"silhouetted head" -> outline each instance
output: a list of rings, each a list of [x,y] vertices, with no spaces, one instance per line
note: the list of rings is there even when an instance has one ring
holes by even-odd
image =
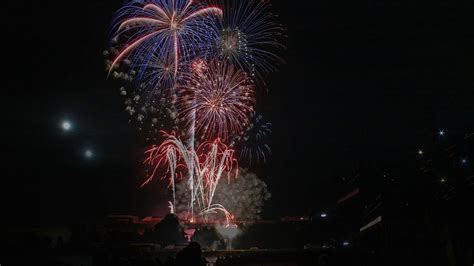
[[[202,265],[202,255],[201,246],[196,242],[191,242],[183,249],[179,252],[178,253],[176,257],[176,261],[177,265],[190,266],[198,265]]]

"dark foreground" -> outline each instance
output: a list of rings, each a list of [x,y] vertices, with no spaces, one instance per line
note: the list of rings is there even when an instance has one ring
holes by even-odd
[[[357,255],[354,250],[306,250],[302,249],[298,250],[236,250],[228,251],[224,250],[214,251],[189,250],[189,245],[188,247],[165,250],[151,251],[140,251],[132,249],[119,251],[99,251],[93,254],[89,254],[74,252],[54,252],[46,253],[30,251],[31,253],[27,254],[23,253],[11,253],[6,255],[3,259],[2,265],[40,265],[63,266],[86,266],[90,265],[105,266],[119,266],[123,265],[144,266],[156,266],[165,265],[169,266],[192,265],[204,265],[208,266],[227,265],[266,265],[271,266],[292,265],[297,266],[302,265],[319,265],[323,266],[336,265],[379,265],[374,257]]]

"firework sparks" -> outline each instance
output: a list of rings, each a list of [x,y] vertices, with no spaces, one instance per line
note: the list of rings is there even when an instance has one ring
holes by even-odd
[[[255,160],[257,163],[261,161],[265,162],[269,154],[271,154],[271,150],[268,142],[270,137],[272,133],[272,125],[270,122],[266,122],[261,115],[254,113],[251,114],[250,122],[247,127],[243,134],[234,137],[231,146],[235,148],[238,154],[239,159],[246,160],[251,165]]]
[[[220,203],[227,208],[227,210],[233,214],[240,221],[254,221],[260,219],[260,215],[265,202],[271,198],[271,195],[268,191],[266,183],[259,178],[256,174],[250,172],[246,169],[241,169],[239,172],[239,176],[232,182],[222,182],[217,186],[215,201]]]
[[[184,119],[195,125],[193,129],[202,139],[217,138],[224,140],[228,140],[232,135],[241,133],[248,122],[248,118],[254,107],[255,101],[255,92],[254,85],[246,73],[232,65],[213,61],[206,66],[199,68],[200,74],[195,74],[190,77],[188,82],[180,88],[180,96],[177,104],[178,112]]]
[[[139,79],[143,78],[147,73],[149,67],[153,66],[156,58],[165,63],[162,72],[167,75],[171,74],[175,79],[178,74],[180,62],[191,60],[198,55],[205,53],[215,39],[217,33],[214,18],[222,16],[222,10],[216,7],[206,6],[199,2],[188,0],[152,0],[145,4],[138,1],[130,1],[118,11],[113,23],[114,33],[112,40],[118,40],[122,37],[127,39],[121,49],[110,64],[109,74],[124,58],[130,58],[132,65],[132,69],[137,70]]]
[[[224,144],[218,139],[213,142],[207,142],[202,144],[195,150],[189,148],[178,138],[173,134],[164,133],[166,140],[159,146],[155,146],[146,151],[147,159],[143,162],[152,166],[153,170],[142,186],[148,184],[156,175],[159,168],[163,166],[167,166],[168,170],[164,177],[169,179],[169,184],[173,192],[173,205],[176,206],[176,191],[177,183],[184,181],[189,191],[190,198],[188,204],[189,213],[187,215],[189,219],[196,220],[195,215],[195,207],[197,216],[207,220],[210,215],[220,213],[224,214],[227,223],[234,218],[223,205],[214,202],[214,198],[216,189],[223,176],[226,175],[229,180],[236,164],[234,157],[234,151]]]
[[[277,54],[271,51],[283,47],[279,41],[284,33],[282,27],[275,22],[276,15],[270,12],[270,6],[269,1],[255,0],[217,0],[219,6],[223,6],[223,18],[220,24],[220,34],[217,43],[217,50],[219,57],[234,64],[260,78],[262,73],[275,71],[275,63],[282,62]]]

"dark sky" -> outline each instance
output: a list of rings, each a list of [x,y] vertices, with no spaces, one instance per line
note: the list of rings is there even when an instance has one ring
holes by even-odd
[[[273,124],[272,157],[266,165],[255,169],[268,184],[273,196],[265,211],[267,218],[319,210],[337,199],[333,179],[352,172],[368,161],[380,165],[407,161],[419,147],[440,128],[450,132],[460,132],[474,125],[474,31],[472,27],[473,4],[461,4],[456,1],[432,1],[427,5],[393,1],[368,1],[356,6],[353,1],[274,1],[273,8],[287,28],[286,50],[281,55],[286,62],[278,72],[267,77],[269,93],[259,98],[259,109]],[[8,48],[3,52],[5,72],[2,102],[2,180],[2,217],[8,217],[7,222],[30,225],[67,223],[77,220],[92,219],[111,213],[128,213],[142,216],[162,214],[166,209],[166,194],[155,185],[140,190],[142,153],[145,147],[144,137],[130,124],[116,85],[106,78],[102,53],[106,46],[110,20],[122,1],[45,1],[32,4],[13,0],[2,16],[8,20],[3,32]],[[58,127],[61,119],[71,119],[75,128],[72,133],[64,134]],[[86,147],[92,147],[96,154],[94,160],[85,160],[82,154]]]

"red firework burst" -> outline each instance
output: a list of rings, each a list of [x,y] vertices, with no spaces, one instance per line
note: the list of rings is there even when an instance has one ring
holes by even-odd
[[[211,139],[220,138],[227,141],[231,136],[242,133],[249,121],[249,114],[254,111],[255,99],[255,88],[252,80],[245,72],[230,64],[213,61],[204,66],[200,63],[198,70],[193,73],[180,87],[180,92],[177,103],[180,117],[185,119],[189,124],[189,128],[195,132],[202,139]]]

